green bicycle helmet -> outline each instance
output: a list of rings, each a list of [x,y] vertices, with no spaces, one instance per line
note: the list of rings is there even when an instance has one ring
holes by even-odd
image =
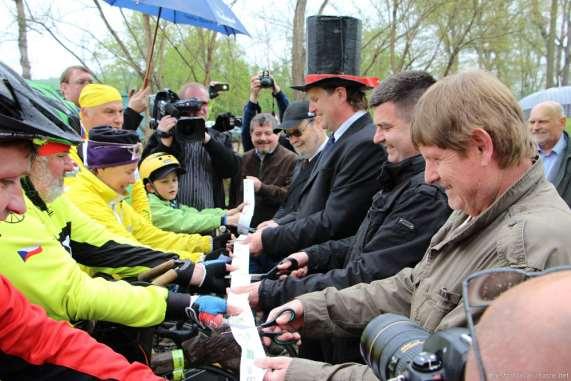
[[[0,140],[29,139],[42,139],[62,142],[66,144],[78,144],[81,140],[80,136],[71,127],[60,119],[52,107],[26,83],[24,79],[4,63],[0,62]]]

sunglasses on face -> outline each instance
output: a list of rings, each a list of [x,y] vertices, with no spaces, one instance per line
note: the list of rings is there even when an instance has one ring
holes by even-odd
[[[565,265],[551,268],[543,271],[535,272],[527,272],[522,270],[511,268],[499,268],[480,271],[472,274],[465,278],[462,285],[463,299],[463,305],[469,331],[472,338],[472,346],[481,381],[487,381],[487,376],[483,362],[474,326],[474,322],[472,314],[472,309],[480,310],[488,306],[504,292],[530,279],[552,273],[564,271],[571,271],[571,265]]]
[[[302,136],[305,129],[306,128],[312,125],[315,119],[316,118],[311,118],[303,129],[299,128],[299,127],[294,129],[286,130],[283,131],[286,138],[294,137],[298,138]]]

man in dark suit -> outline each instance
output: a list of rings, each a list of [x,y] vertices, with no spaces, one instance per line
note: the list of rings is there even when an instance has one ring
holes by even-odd
[[[314,114],[309,112],[309,101],[298,101],[289,105],[285,112],[280,126],[283,131],[285,136],[294,147],[298,157],[298,161],[294,170],[291,183],[288,189],[287,198],[271,220],[265,221],[257,226],[258,229],[263,229],[269,227],[274,227],[285,223],[284,217],[292,215],[298,209],[302,190],[305,183],[319,159],[321,151],[326,144],[327,136],[322,126],[320,118],[316,118]]]
[[[374,195],[379,188],[378,178],[382,164],[385,160],[386,154],[383,148],[373,143],[374,125],[366,110],[367,105],[364,91],[377,85],[377,79],[348,75],[326,74],[310,74],[305,77],[305,85],[292,87],[307,92],[309,103],[309,111],[321,118],[324,126],[332,133],[321,154],[319,161],[303,187],[300,198],[300,205],[293,221],[271,228],[264,229],[249,236],[250,252],[255,255],[263,252],[276,260],[300,249],[332,239],[339,239],[353,235],[364,217]]]

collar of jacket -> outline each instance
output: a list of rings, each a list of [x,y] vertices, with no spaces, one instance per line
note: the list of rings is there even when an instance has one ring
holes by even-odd
[[[509,188],[499,197],[484,211],[460,229],[459,228],[468,216],[463,212],[454,210],[445,225],[437,232],[433,238],[433,242],[440,242],[432,248],[438,250],[453,241],[460,241],[466,237],[470,237],[494,223],[497,218],[536,187],[538,183],[545,181],[542,162],[537,156],[533,161],[533,165],[526,171],[522,177]],[[442,238],[451,233],[450,237],[446,239]]]
[[[425,167],[425,162],[422,156],[420,154],[406,159],[397,163],[392,163],[387,160],[383,164],[379,178],[380,183],[383,190],[387,191],[392,189],[403,181],[423,171]]]
[[[25,194],[30,201],[39,209],[44,212],[49,212],[49,209],[37,190],[35,188],[29,177],[25,177],[21,179],[21,184]]]
[[[86,184],[89,189],[93,192],[99,195],[108,204],[122,201],[125,197],[119,194],[102,181],[94,174],[86,168],[82,168],[77,175],[78,176],[78,180]]]

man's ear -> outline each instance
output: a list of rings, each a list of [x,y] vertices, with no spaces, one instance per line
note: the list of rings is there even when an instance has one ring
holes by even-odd
[[[485,166],[489,164],[492,161],[494,153],[494,147],[492,139],[488,132],[481,128],[477,128],[473,130],[471,140],[474,147],[478,152],[480,156],[481,164]]]

